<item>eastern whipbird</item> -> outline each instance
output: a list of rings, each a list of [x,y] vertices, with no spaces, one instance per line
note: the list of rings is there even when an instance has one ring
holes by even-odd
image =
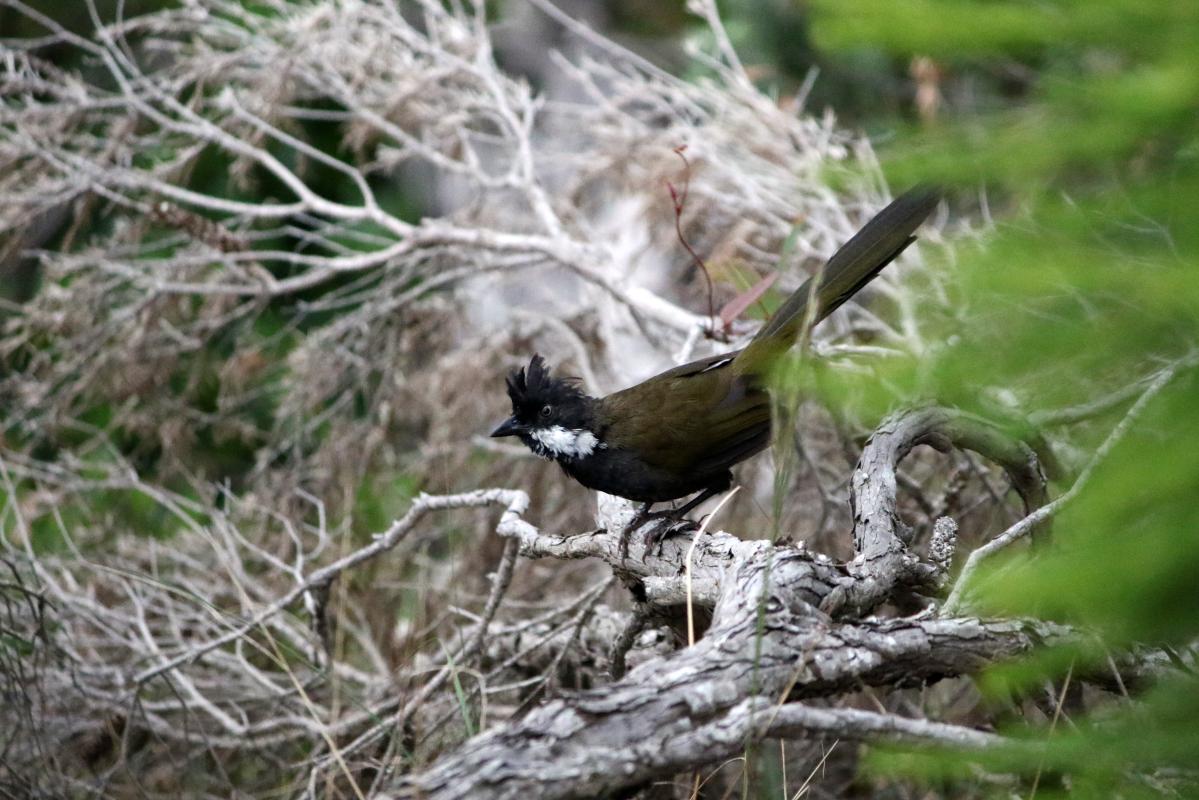
[[[513,414],[491,433],[492,437],[516,436],[536,454],[557,461],[567,474],[586,487],[645,504],[629,530],[645,521],[653,504],[699,493],[680,508],[666,513],[680,519],[703,501],[731,487],[731,467],[766,448],[771,438],[771,407],[766,380],[774,363],[795,343],[802,326],[818,324],[860,290],[915,240],[914,232],[940,201],[938,193],[925,187],[909,191],[889,204],[836,252],[815,276],[795,290],[743,350],[711,356],[671,369],[630,387],[601,398],[587,396],[572,379],[554,378],[540,355],[533,355],[528,367],[512,372],[506,381]]]

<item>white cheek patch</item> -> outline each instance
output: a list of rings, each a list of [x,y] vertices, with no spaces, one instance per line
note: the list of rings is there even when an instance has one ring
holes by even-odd
[[[591,455],[597,447],[604,447],[592,432],[584,429],[572,430],[556,425],[551,427],[531,431],[530,435],[544,450],[546,455],[556,458],[579,458]]]

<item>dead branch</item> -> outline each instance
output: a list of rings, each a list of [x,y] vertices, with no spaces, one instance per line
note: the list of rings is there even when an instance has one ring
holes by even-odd
[[[686,550],[693,550],[693,580],[706,589],[691,594],[700,603],[715,598],[712,626],[697,644],[671,655],[643,663],[613,684],[547,703],[520,720],[473,739],[426,772],[399,781],[394,790],[397,797],[515,797],[558,798],[594,796],[723,759],[746,742],[746,735],[771,735],[771,714],[793,710],[796,731],[815,732],[802,721],[818,719],[850,738],[869,739],[882,733],[920,738],[920,731],[892,717],[821,717],[817,709],[783,704],[841,693],[862,685],[917,686],[976,671],[1043,645],[1082,641],[1079,634],[1061,626],[1036,621],[920,618],[835,622],[826,613],[857,619],[902,584],[928,584],[945,574],[955,528],[949,520],[939,524],[927,562],[909,551],[897,511],[895,467],[919,443],[970,448],[1004,467],[1029,512],[1045,503],[1046,486],[1034,452],[984,420],[940,407],[899,413],[881,425],[866,448],[854,476],[855,548],[860,556],[844,571],[800,546],[741,541],[726,534],[698,535],[694,542],[667,540],[660,555],[652,548],[635,548],[622,558],[618,533],[605,530],[558,539],[509,517],[500,534],[519,537],[524,556],[565,558],[598,557],[645,586],[649,602],[679,602],[677,568]],[[925,731],[928,739],[959,746],[984,747],[998,739],[967,728]]]
[[[897,583],[916,587],[933,585],[945,574],[944,568],[917,557],[905,544],[912,537],[898,514],[897,467],[914,447],[924,444],[945,452],[953,447],[975,451],[1003,468],[1023,502],[1026,515],[1043,506],[1047,500],[1046,480],[1032,447],[1005,434],[993,423],[957,410],[933,407],[902,411],[883,421],[867,443],[852,478],[851,503],[854,513],[853,537],[855,556],[847,571],[858,580],[838,587],[822,603],[823,610],[835,614],[862,614],[889,598]]]
[[[724,717],[742,718],[745,702],[771,704],[804,698],[833,695],[863,685],[915,686],[951,675],[972,673],[985,665],[1070,636],[1066,629],[1040,622],[962,620],[886,620],[873,623],[834,624],[775,580],[775,554],[762,552],[757,558],[740,559],[730,572],[708,632],[694,647],[642,664],[614,684],[546,703],[521,720],[475,738],[425,772],[403,780],[392,790],[399,797],[559,798],[591,797],[700,764],[711,763],[745,742],[718,738]],[[766,719],[770,710],[756,705]]]

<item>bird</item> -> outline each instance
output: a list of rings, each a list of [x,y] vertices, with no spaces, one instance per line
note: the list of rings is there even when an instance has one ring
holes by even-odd
[[[730,468],[767,448],[773,431],[768,379],[773,367],[798,339],[801,329],[818,324],[865,286],[916,239],[914,233],[940,201],[940,193],[932,187],[916,187],[889,203],[838,249],[822,268],[790,295],[743,349],[702,358],[668,370],[602,398],[588,395],[574,378],[556,377],[540,354],[534,354],[527,366],[511,371],[505,382],[513,413],[490,433],[491,437],[516,437],[537,455],[557,462],[569,477],[586,487],[643,504],[625,533],[647,522],[653,505],[695,495],[682,506],[658,514],[679,521],[708,498],[727,491],[733,483]]]

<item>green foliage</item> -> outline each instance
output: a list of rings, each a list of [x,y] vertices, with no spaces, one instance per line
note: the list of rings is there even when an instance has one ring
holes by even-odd
[[[1199,402],[1194,353],[1199,320],[1199,131],[1199,74],[1193,58],[1199,44],[1199,4],[1171,2],[1042,3],[941,0],[898,2],[819,0],[812,8],[816,43],[838,53],[869,47],[904,60],[928,54],[959,73],[1016,64],[1037,74],[1028,97],[989,112],[950,110],[923,129],[908,125],[884,155],[893,186],[934,179],[950,187],[957,203],[983,190],[1006,218],[980,247],[960,249],[952,273],[957,312],[943,320],[936,351],[885,364],[884,381],[821,370],[819,384],[840,403],[851,398],[878,416],[897,403],[930,398],[1009,420],[1013,433],[1029,430],[1028,418],[1054,419],[1053,410],[1085,405],[1142,379],[1141,390],[1169,364],[1178,370],[1095,467],[1086,484],[1056,518],[1052,546],[1032,558],[1018,547],[973,581],[975,603],[986,613],[1047,616],[1100,631],[1102,645],[1089,652],[1057,652],[1006,668],[985,685],[1021,690],[1045,679],[1107,667],[1108,649],[1136,642],[1187,644],[1199,637],[1199,526],[1193,510],[1199,494]],[[1024,739],[1006,751],[970,758],[936,752],[876,754],[875,773],[918,777],[947,791],[984,770],[1021,776],[1020,796],[1096,797],[1199,796],[1192,770],[1199,747],[1199,684],[1186,675],[1162,682],[1132,705],[1097,703],[1067,726],[1021,724],[1005,732]],[[1063,447],[1068,469],[1058,493],[1066,490],[1138,396],[1126,391],[1093,415],[1044,430]]]
[[[386,530],[399,509],[407,509],[420,490],[420,477],[405,473],[396,474],[383,472],[376,475],[367,476],[358,489],[352,516],[355,535],[365,540],[371,535]]]
[[[1194,5],[1170,0],[1124,0],[1037,2],[1022,0],[900,0],[888,3],[865,0],[816,0],[815,33],[820,45],[832,48],[871,46],[907,55],[922,54],[954,62],[977,61],[988,58],[1049,59],[1090,54],[1092,47],[1113,54],[1156,57],[1161,41],[1181,38],[1177,25],[1195,21]]]
[[[1153,689],[1140,699],[1138,711],[1088,718],[1048,739],[1028,738],[1026,727],[1002,731],[1010,736],[1009,746],[964,758],[931,751],[881,749],[868,758],[868,772],[879,775],[905,774],[942,787],[948,793],[962,782],[977,779],[979,766],[991,773],[1021,775],[1025,791],[1015,790],[1019,796],[1029,796],[1031,786],[1037,786],[1036,797],[1155,798],[1166,796],[1195,797],[1194,788],[1176,768],[1191,765],[1199,748],[1199,697],[1191,680],[1173,680]],[[997,788],[990,797],[1013,797],[1012,785]]]
[[[1194,516],[1199,456],[1190,437],[1180,434],[1177,426],[1194,424],[1196,413],[1194,400],[1199,394],[1199,377],[1192,370],[1150,406],[1142,420],[1099,467],[1077,502],[1065,509],[1059,520],[1058,551],[1035,562],[1023,562],[1003,570],[1003,580],[987,580],[984,595],[993,607],[1024,613],[1035,607],[1054,616],[1102,628],[1116,644],[1138,640],[1186,643],[1195,637],[1199,623],[1199,592],[1194,591],[1199,567],[1199,527]]]

